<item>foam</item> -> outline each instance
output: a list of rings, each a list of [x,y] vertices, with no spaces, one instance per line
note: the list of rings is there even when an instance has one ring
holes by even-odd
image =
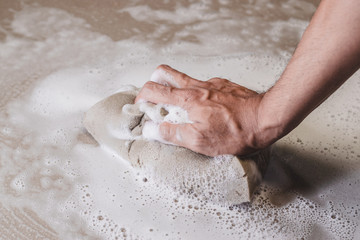
[[[142,129],[143,138],[149,140],[156,140],[168,144],[173,144],[163,139],[160,133],[159,129],[159,125],[164,122],[167,122],[173,124],[178,124],[193,123],[188,117],[188,112],[180,107],[167,104],[156,104],[156,105],[149,103],[141,102],[143,103],[139,103],[139,108],[141,112],[145,113],[149,120],[145,122],[143,130]],[[163,113],[165,110],[166,114]]]
[[[0,219],[9,219],[0,223],[0,232],[8,239],[22,239],[27,232],[31,238],[68,239],[271,239],[356,239],[360,238],[359,223],[359,138],[359,74],[355,74],[344,86],[314,112],[296,129],[278,144],[263,186],[256,194],[252,204],[227,207],[217,205],[195,197],[191,198],[158,185],[151,173],[133,171],[114,154],[104,150],[93,141],[83,129],[81,121],[83,114],[89,107],[125,84],[141,87],[159,63],[166,63],[195,77],[203,80],[215,76],[224,77],[258,91],[263,91],[273,84],[284,68],[288,55],[248,54],[257,49],[261,52],[271,50],[276,53],[291,52],[315,6],[311,2],[281,1],[278,5],[264,0],[245,6],[234,7],[225,1],[220,1],[217,7],[205,2],[193,3],[192,7],[200,9],[206,16],[192,12],[189,18],[181,12],[185,7],[180,7],[173,13],[170,8],[157,11],[143,7],[145,2],[138,3],[138,9],[125,5],[122,12],[128,12],[141,23],[148,22],[147,29],[135,24],[140,32],[116,42],[88,24],[91,20],[58,8],[24,5],[10,22],[8,35],[0,44],[2,66],[0,108]],[[195,174],[192,178],[196,181],[209,183],[209,195],[212,183],[231,176],[231,172],[217,174],[215,166],[225,159],[218,159],[214,164],[214,178],[207,179]],[[145,31],[159,25],[165,20],[170,22],[150,33]],[[176,25],[187,20],[193,24]],[[166,47],[156,49],[154,42]],[[149,42],[143,41],[145,35]],[[229,28],[224,32],[225,24]]]
[[[118,139],[129,140],[128,144],[130,144],[130,141],[144,139],[149,140],[156,140],[168,144],[172,144],[172,143],[165,141],[161,136],[159,129],[160,124],[166,122],[174,124],[194,123],[189,120],[187,111],[177,106],[166,104],[154,104],[149,102],[142,101],[132,104],[126,104],[122,107],[122,111],[127,114],[131,116],[137,116],[141,117],[144,115],[146,116],[146,120],[144,122],[144,127],[141,132],[136,132],[136,133],[127,127],[120,124],[113,124],[108,126],[108,130],[111,135]],[[128,91],[134,93],[135,96],[140,90],[134,86],[126,85],[117,90],[116,92],[124,92]]]

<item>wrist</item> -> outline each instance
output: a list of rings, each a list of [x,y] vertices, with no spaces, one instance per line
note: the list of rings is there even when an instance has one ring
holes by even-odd
[[[259,104],[257,110],[256,117],[257,115],[257,128],[255,134],[254,133],[258,149],[261,149],[269,146],[284,136],[286,127],[282,117],[275,111],[277,106],[271,106],[271,104],[268,104],[268,98],[267,93],[258,95],[260,99]]]

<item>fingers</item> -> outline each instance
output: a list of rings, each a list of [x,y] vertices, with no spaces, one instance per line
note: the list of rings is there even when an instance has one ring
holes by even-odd
[[[163,122],[159,127],[160,135],[165,141],[170,142],[174,144],[188,148],[193,148],[194,146],[192,143],[192,139],[195,139],[195,132],[192,124],[189,123],[185,124],[172,124],[167,122]]]
[[[166,104],[175,105],[186,109],[185,104],[191,96],[190,95],[191,90],[187,89],[179,89],[172,87],[162,85],[158,83],[152,82],[147,82],[143,87],[135,99],[135,103],[142,101],[151,102],[157,104],[161,103]]]
[[[196,128],[196,124],[191,123],[181,124],[172,124],[167,122],[163,122],[163,123],[159,125],[159,130],[162,141],[184,147],[189,149],[195,152],[214,157],[214,156],[218,155],[205,139],[203,139],[201,135]]]
[[[166,86],[169,86],[178,88],[193,87],[197,86],[200,87],[204,85],[204,82],[190,77],[187,75],[174,69],[167,65],[161,65],[157,67],[157,68],[154,72],[151,77],[151,81],[159,83]]]
[[[145,139],[156,140],[160,142],[168,144],[172,144],[184,147],[200,153],[201,148],[197,149],[198,145],[196,143],[196,139],[197,134],[195,129],[191,123],[183,124],[172,124],[168,122],[164,122],[159,125],[151,121],[147,121],[144,126],[142,132],[143,130],[143,136]]]

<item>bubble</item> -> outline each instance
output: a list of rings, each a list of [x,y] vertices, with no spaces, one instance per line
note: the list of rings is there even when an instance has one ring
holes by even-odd
[[[14,34],[5,39],[0,47],[4,69],[2,84],[0,119],[1,124],[0,133],[1,196],[0,215],[24,223],[28,230],[37,225],[43,226],[34,232],[45,237],[71,239],[81,237],[93,239],[310,239],[317,234],[332,239],[357,239],[359,207],[357,203],[358,175],[360,153],[357,145],[359,136],[358,131],[359,75],[355,74],[335,95],[325,102],[288,136],[280,142],[265,181],[255,194],[252,202],[234,206],[224,206],[215,202],[225,197],[216,194],[216,186],[233,177],[232,171],[218,172],[216,166],[226,163],[226,159],[216,159],[211,173],[186,175],[181,183],[173,183],[169,189],[147,170],[138,174],[120,158],[103,150],[82,128],[82,115],[89,107],[126,84],[143,85],[157,64],[166,62],[194,77],[204,80],[218,75],[259,91],[265,91],[278,79],[315,7],[309,2],[282,1],[278,3],[263,1],[234,7],[227,1],[210,3],[204,2],[191,2],[188,7],[181,3],[173,9],[166,2],[125,4],[104,17],[130,15],[134,20],[125,24],[149,24],[144,27],[126,28],[114,17],[113,22],[119,24],[117,31],[125,35],[118,42],[103,34],[105,29],[96,29],[95,23],[64,10],[36,6],[25,6],[14,15],[14,19],[9,21]],[[183,116],[181,111],[174,109],[172,122],[178,123],[177,118]],[[150,44],[154,42],[161,45],[168,44],[166,50]],[[279,46],[282,38],[287,39],[285,46]],[[254,50],[262,53],[248,54]],[[278,53],[275,57],[267,51]],[[228,30],[229,34],[225,34],[224,25]]]

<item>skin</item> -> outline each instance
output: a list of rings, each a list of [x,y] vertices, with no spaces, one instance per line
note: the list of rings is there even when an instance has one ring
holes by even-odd
[[[349,78],[360,66],[360,5],[358,0],[323,0],[320,4],[291,59],[282,75],[275,85],[265,93],[260,94],[222,78],[213,78],[207,81],[199,81],[165,65],[157,67],[172,76],[173,81],[167,82],[163,85],[153,82],[147,82],[140,92],[135,101],[143,100],[151,102],[177,105],[188,111],[189,117],[194,123],[184,124],[161,123],[160,128],[160,134],[165,140],[206,155],[213,156],[223,154],[246,155],[267,147],[293,130],[305,117],[325,100]]]

